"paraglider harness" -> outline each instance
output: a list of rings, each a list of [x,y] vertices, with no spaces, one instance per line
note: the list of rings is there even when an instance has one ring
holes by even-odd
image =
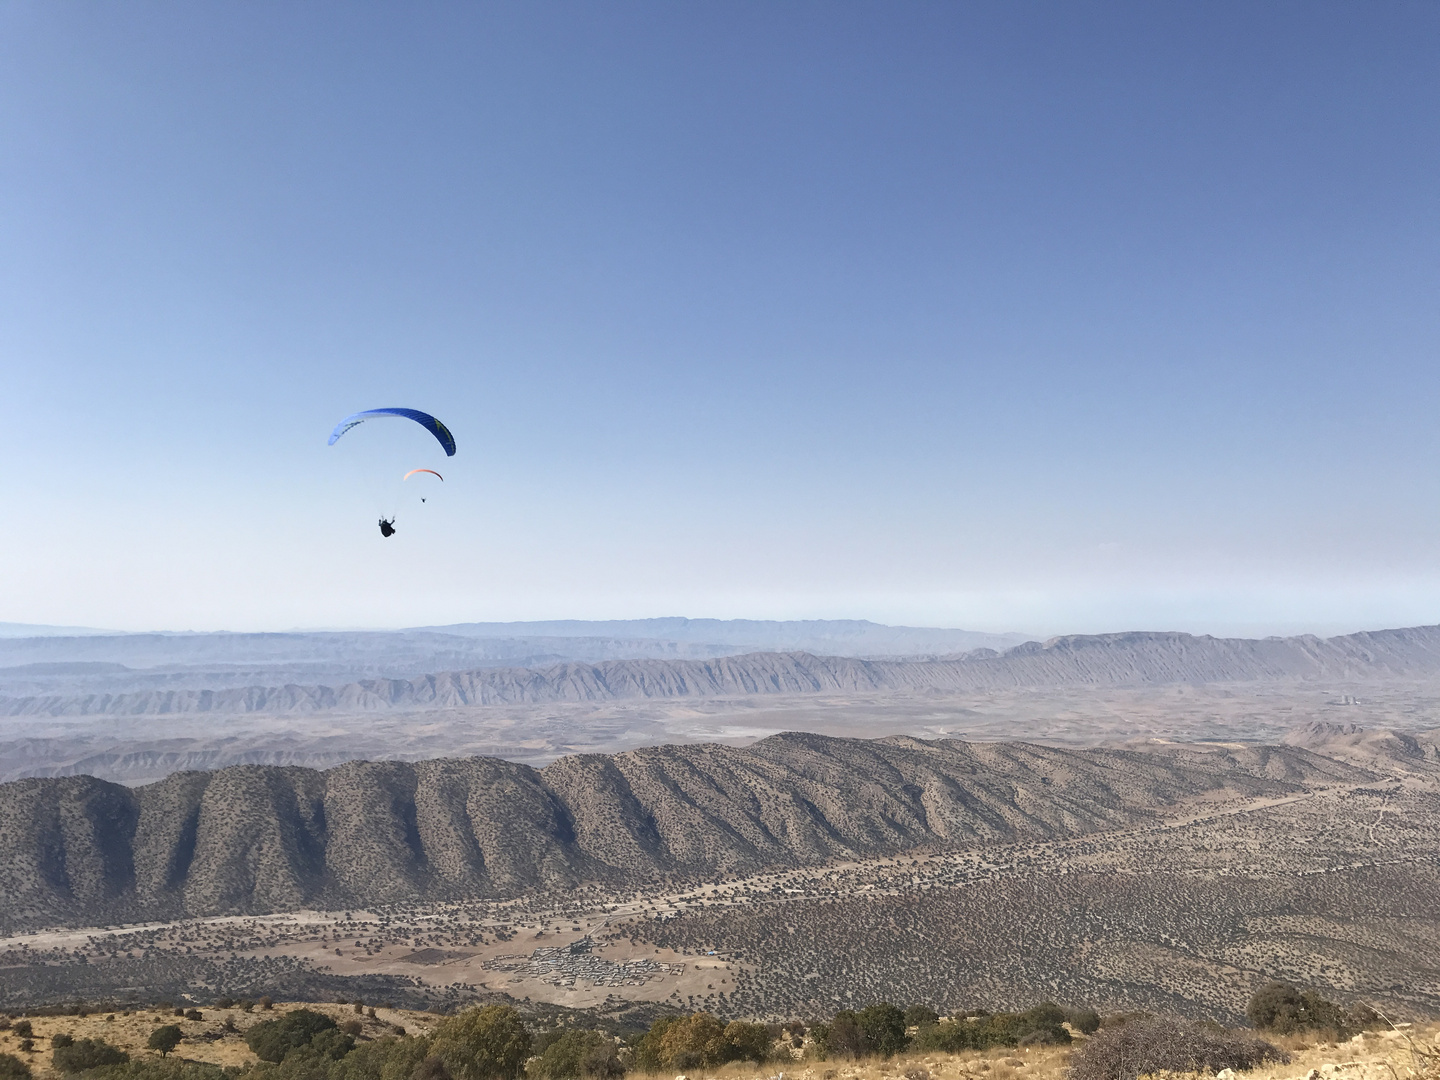
[[[394,524],[394,517],[388,521],[382,517],[379,521],[379,526],[382,536],[387,538],[391,536],[395,533]]]

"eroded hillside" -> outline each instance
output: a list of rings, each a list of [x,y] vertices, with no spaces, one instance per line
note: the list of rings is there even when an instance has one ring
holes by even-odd
[[[494,758],[348,763],[329,770],[251,766],[182,774],[133,790],[85,776],[26,780],[0,785],[0,916],[8,928],[514,895],[520,891],[565,889],[588,882],[616,887],[759,872],[902,852],[1064,838],[1143,825],[1186,808],[1292,795],[1313,787],[1376,783],[1381,774],[1298,747],[1259,747],[1193,752],[1165,746],[1150,752],[896,738],[870,741],[787,733],[743,749],[717,745],[671,746],[561,759],[541,770]]]

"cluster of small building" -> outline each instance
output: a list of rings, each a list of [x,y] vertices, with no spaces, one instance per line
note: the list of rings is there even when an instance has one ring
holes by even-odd
[[[523,972],[548,984],[560,987],[574,987],[578,981],[605,987],[641,986],[651,978],[667,974],[683,974],[686,965],[682,963],[663,963],[647,958],[629,960],[617,963],[605,960],[593,952],[594,941],[588,936],[568,945],[539,948],[529,955],[507,954],[483,961],[484,969]]]

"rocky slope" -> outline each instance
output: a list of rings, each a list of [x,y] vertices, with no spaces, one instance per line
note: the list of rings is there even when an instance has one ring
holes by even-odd
[[[493,758],[345,764],[324,772],[296,767],[247,766],[175,775],[135,790],[83,776],[24,780],[0,785],[0,929],[216,914],[515,894],[525,890],[643,883],[674,877],[696,879],[933,847],[951,848],[998,840],[1063,837],[1137,825],[1190,799],[1284,794],[1318,782],[1365,783],[1376,774],[1295,747],[1257,747],[1223,754],[1167,755],[1108,749],[1069,751],[1019,743],[983,744],[898,738],[869,741],[786,733],[741,749],[705,743],[564,758],[540,770]]]
[[[1174,633],[1135,633],[1065,637],[1023,644],[1001,653],[985,649],[948,659],[899,661],[814,656],[806,653],[760,653],[711,659],[647,659],[449,672],[410,679],[371,679],[334,686],[299,685],[31,696],[0,698],[0,716],[164,715],[222,713],[290,714],[334,710],[353,712],[507,704],[828,693],[833,694],[970,690],[1079,685],[1107,686],[1268,681],[1426,679],[1440,677],[1440,625],[1363,633],[1327,639],[1312,637],[1229,639]]]
[[[1315,722],[1293,729],[1283,740],[1286,745],[1303,747],[1335,759],[1347,761],[1366,767],[1377,767],[1389,772],[1419,772],[1428,773],[1440,770],[1440,729],[1408,733],[1386,730],[1367,729],[1353,723],[1344,724]]]

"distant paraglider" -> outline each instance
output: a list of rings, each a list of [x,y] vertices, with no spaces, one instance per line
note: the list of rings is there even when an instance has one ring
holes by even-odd
[[[387,538],[395,534],[394,519],[387,520],[382,517],[379,521],[379,528],[382,536]]]
[[[433,475],[443,483],[444,477],[435,470],[425,468],[417,468],[409,471],[402,476],[402,481],[407,481],[413,476],[421,473]],[[423,495],[420,500],[422,503],[426,503],[426,499]]]

